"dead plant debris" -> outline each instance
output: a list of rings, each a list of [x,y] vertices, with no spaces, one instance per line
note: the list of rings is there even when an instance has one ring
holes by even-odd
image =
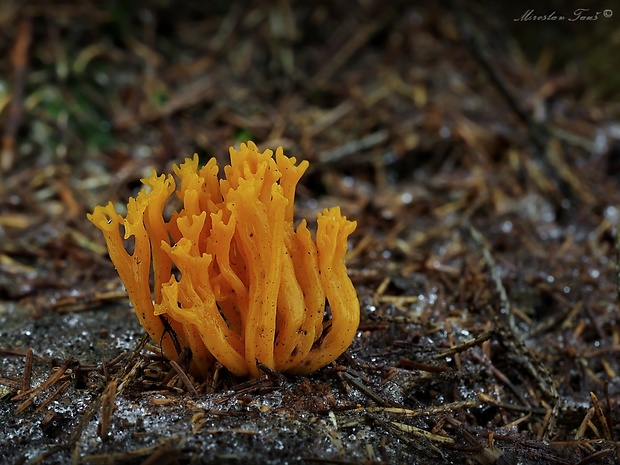
[[[581,22],[516,22],[525,12],[509,6],[455,0],[428,7],[405,1],[324,2],[125,2],[113,0],[76,5],[9,1],[0,6],[0,133],[0,454],[7,463],[246,463],[611,464],[620,462],[620,188],[620,133],[617,70],[611,58],[620,52],[613,38],[620,12]],[[262,366],[259,378],[242,380],[218,365],[207,380],[190,375],[191,352],[185,350],[171,363],[143,336],[97,231],[85,219],[93,206],[134,196],[140,179],[196,153],[203,163],[213,155],[224,165],[228,146],[252,139],[263,149],[283,145],[287,154],[311,161],[312,168],[298,189],[297,217],[313,217],[326,206],[341,205],[344,215],[359,222],[346,262],[361,302],[362,321],[352,347],[333,363],[309,377],[283,376]],[[571,16],[575,7],[557,13]]]

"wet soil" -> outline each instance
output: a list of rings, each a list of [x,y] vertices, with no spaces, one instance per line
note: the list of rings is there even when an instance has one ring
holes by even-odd
[[[537,16],[556,10],[565,19],[521,19],[528,9],[454,1],[430,6],[374,1],[259,1],[228,4],[224,2],[83,2],[77,5],[7,2],[0,11],[0,120],[3,137],[0,171],[0,461],[7,463],[222,463],[611,464],[620,462],[620,319],[619,307],[620,133],[617,74],[609,59],[620,51],[614,36],[620,14],[601,5],[600,14],[569,22],[579,5],[536,4]],[[341,358],[310,376],[296,377],[269,372],[253,380],[236,378],[220,367],[209,380],[195,379],[160,355],[156,342],[145,338],[107,254],[102,237],[84,215],[110,200],[121,207],[153,169],[164,172],[193,152],[226,165],[227,148],[246,140],[310,161],[310,169],[300,184],[295,216],[312,219],[324,207],[339,205],[358,225],[346,260],[361,303],[361,324],[353,344]]]

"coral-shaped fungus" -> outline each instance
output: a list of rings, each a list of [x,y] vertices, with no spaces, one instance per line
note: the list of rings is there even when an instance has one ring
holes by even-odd
[[[344,263],[348,237],[357,225],[342,216],[339,207],[324,210],[318,217],[315,243],[304,219],[294,230],[293,217],[295,188],[309,163],[284,156],[282,149],[261,152],[250,142],[238,151],[230,149],[230,165],[224,168],[225,179],[218,179],[218,168],[215,158],[199,169],[197,155],[173,169],[180,183],[176,193],[183,207],[166,218],[167,203],[176,186],[174,176],[155,174],[142,180],[145,187],[128,204],[125,218],[111,204],[96,207],[88,219],[103,232],[110,256],[122,280],[141,324],[169,359],[176,359],[180,348],[189,347],[192,353],[191,372],[207,377],[216,360],[238,376],[259,376],[258,362],[271,369],[296,374],[307,374],[325,366],[343,353],[351,343],[359,323],[359,302]],[[125,239],[133,238],[133,246],[126,245],[121,235],[123,230]]]

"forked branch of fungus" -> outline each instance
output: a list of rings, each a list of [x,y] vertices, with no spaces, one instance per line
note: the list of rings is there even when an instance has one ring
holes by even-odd
[[[309,163],[284,156],[282,148],[261,152],[250,142],[238,151],[230,149],[230,165],[224,168],[225,179],[218,180],[218,168],[215,158],[199,169],[197,155],[173,169],[180,184],[175,192],[183,206],[166,221],[164,210],[177,185],[173,176],[153,174],[142,181],[145,186],[134,199],[130,197],[125,218],[117,213],[112,203],[96,207],[88,219],[103,232],[110,256],[125,286],[140,322],[168,358],[177,359],[177,346],[191,348],[193,373],[207,376],[216,360],[238,376],[258,376],[257,361],[274,370],[296,374],[310,373],[328,364],[342,354],[351,343],[359,324],[359,302],[344,263],[348,237],[357,225],[342,216],[339,207],[324,210],[318,217],[315,243],[304,219],[294,230],[293,217],[295,188]],[[129,252],[121,235],[123,230],[125,239],[133,238],[133,251]]]

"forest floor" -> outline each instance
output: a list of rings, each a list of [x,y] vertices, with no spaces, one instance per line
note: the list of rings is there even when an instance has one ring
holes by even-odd
[[[3,2],[0,11],[0,119],[2,135],[0,194],[0,457],[7,463],[198,463],[611,464],[620,462],[620,320],[618,274],[620,203],[620,85],[612,56],[618,56],[619,11],[592,10],[583,21],[572,21],[576,8],[565,6],[558,19],[526,19],[527,11],[456,1],[425,8],[406,1],[304,1],[204,2],[90,2],[78,3]],[[153,169],[163,173],[192,153],[227,164],[228,147],[247,140],[311,162],[298,190],[296,216],[311,219],[323,208],[339,204],[346,216],[358,222],[346,261],[361,304],[361,325],[350,349],[334,363],[304,378],[268,372],[256,379],[238,379],[222,368],[211,380],[194,379],[162,357],[138,323],[98,231],[85,217],[97,204],[126,203]],[[534,14],[551,14],[553,2],[541,2]]]

